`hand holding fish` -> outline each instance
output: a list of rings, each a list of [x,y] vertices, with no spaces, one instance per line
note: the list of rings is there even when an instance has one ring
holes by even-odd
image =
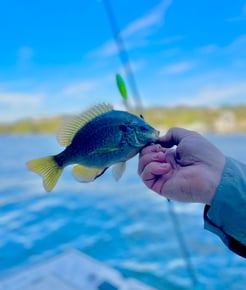
[[[164,136],[159,138],[158,144],[154,144],[143,148],[140,154],[138,172],[146,185],[151,189],[169,199],[186,202],[197,202],[206,204],[210,204],[220,181],[225,162],[225,157],[218,149],[199,134],[195,132],[179,128],[172,128]],[[176,144],[177,148],[170,148]]]

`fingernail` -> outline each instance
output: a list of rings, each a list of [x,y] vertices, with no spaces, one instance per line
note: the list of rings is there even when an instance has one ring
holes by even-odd
[[[156,143],[153,147],[152,151],[155,152],[159,152],[161,149],[161,145],[157,144]]]

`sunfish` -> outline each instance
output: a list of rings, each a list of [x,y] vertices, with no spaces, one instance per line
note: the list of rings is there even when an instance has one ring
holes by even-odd
[[[43,177],[43,185],[46,191],[52,191],[56,184],[64,168],[69,165],[75,164],[72,171],[76,179],[81,182],[89,182],[94,180],[105,172],[106,169],[113,165],[113,174],[116,180],[121,177],[125,169],[125,165],[126,161],[133,157],[145,146],[150,143],[157,141],[159,136],[159,132],[148,124],[143,118],[125,111],[114,110],[112,106],[108,104],[100,104],[93,107],[80,115],[72,118],[64,123],[59,130],[57,134],[57,141],[66,148],[59,154],[42,158],[32,160],[27,162],[27,166],[31,171],[35,172]]]

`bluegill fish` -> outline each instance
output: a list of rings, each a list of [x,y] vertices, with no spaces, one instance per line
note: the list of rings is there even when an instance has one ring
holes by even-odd
[[[113,174],[117,181],[124,172],[126,161],[133,157],[146,145],[151,142],[155,142],[159,136],[159,132],[153,128],[147,123],[142,118],[125,111],[114,110],[112,106],[107,104],[101,104],[93,107],[87,111],[69,120],[62,125],[57,134],[57,141],[66,148],[59,154],[42,158],[32,160],[27,162],[27,166],[31,171],[35,172],[43,177],[43,185],[46,191],[51,191],[56,184],[64,168],[69,165],[74,164],[73,174],[78,181],[83,182],[89,182],[94,180],[105,172],[107,168],[113,165]]]

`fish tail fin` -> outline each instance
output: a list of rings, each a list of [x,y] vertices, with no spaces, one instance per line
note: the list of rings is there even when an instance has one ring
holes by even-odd
[[[63,167],[60,167],[57,163],[54,158],[54,156],[47,156],[49,157],[45,157],[32,160],[26,163],[27,167],[32,171],[42,176],[43,178],[43,185],[46,191],[49,192],[54,188],[63,170]]]

